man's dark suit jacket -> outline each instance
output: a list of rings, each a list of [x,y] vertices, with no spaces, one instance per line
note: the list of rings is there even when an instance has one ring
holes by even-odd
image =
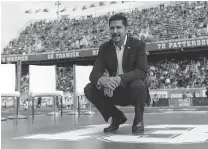
[[[145,51],[145,43],[139,40],[133,38],[129,36],[127,36],[127,40],[124,51],[122,65],[124,74],[118,75],[121,77],[121,81],[124,85],[135,79],[137,79],[146,80],[148,69],[146,52]],[[100,46],[97,58],[94,64],[93,70],[92,71],[90,75],[90,80],[92,84],[96,85],[98,81],[99,78],[102,77],[105,70],[106,68],[108,71],[110,76],[116,76],[117,70],[117,59],[116,50],[115,48],[112,40],[108,40],[110,41],[106,42]]]

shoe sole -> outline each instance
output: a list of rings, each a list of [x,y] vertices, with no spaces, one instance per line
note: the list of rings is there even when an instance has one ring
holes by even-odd
[[[144,133],[144,129],[140,129],[142,130],[132,131],[133,134]]]
[[[104,130],[104,133],[113,133],[117,131],[118,129],[115,130],[107,131]]]

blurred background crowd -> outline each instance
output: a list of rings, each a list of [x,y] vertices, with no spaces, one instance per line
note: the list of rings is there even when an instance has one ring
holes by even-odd
[[[159,60],[155,62],[151,62],[149,63],[149,67],[148,80],[150,89],[164,89],[173,88],[171,89],[178,88],[197,88],[204,87],[208,86],[208,61],[207,57],[198,57],[197,60],[178,60],[174,59],[168,60],[167,59],[163,60]],[[72,67],[61,67],[57,69],[57,90],[62,90],[65,92],[73,92],[73,72]],[[23,74],[21,80],[21,92],[27,94],[28,94],[28,85],[29,81],[28,74]]]
[[[86,19],[76,19],[60,18],[60,19],[51,21],[47,20],[42,20],[32,23],[28,26],[20,33],[19,37],[10,41],[8,45],[4,48],[3,55],[14,54],[27,54],[47,52],[69,51],[70,50],[82,49],[99,47],[99,45],[105,41],[109,40],[108,27],[108,18],[111,16],[106,14],[102,16],[96,17],[90,17]],[[207,1],[200,1],[191,3],[172,5],[167,5],[162,4],[157,7],[154,7],[140,10],[136,9],[124,14],[128,17],[129,27],[129,34],[146,42],[151,42],[168,40],[175,39],[183,39],[201,37],[208,36],[208,26],[207,28],[208,20],[208,6]]]
[[[176,88],[197,88],[204,87],[208,86],[208,61],[207,57],[198,57],[197,60],[179,60],[173,59],[168,61],[166,60],[159,60],[158,62],[149,64],[150,67],[149,72],[149,87],[152,89]]]

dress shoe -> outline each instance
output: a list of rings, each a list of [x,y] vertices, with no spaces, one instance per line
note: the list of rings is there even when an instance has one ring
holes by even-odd
[[[112,121],[110,125],[111,126],[109,126],[106,128],[104,128],[104,132],[107,133],[108,132],[112,132],[117,131],[120,125],[125,123],[127,120],[127,118],[123,115],[122,115],[118,117],[112,117]]]
[[[138,123],[136,124],[133,124],[132,129],[132,133],[143,133],[144,131],[144,125],[143,120]]]

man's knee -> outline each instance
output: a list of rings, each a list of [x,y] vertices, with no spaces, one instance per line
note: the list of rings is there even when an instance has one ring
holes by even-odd
[[[130,92],[133,99],[137,99],[133,101],[133,104],[135,105],[139,104],[135,102],[139,101],[140,104],[142,105],[144,104],[140,102],[144,102],[146,100],[147,96],[147,88],[146,83],[142,80],[134,79],[136,80],[133,80],[130,84]]]
[[[85,87],[84,90],[85,96],[88,97],[91,95],[92,91],[94,88],[93,84],[92,83],[88,83]]]
[[[135,89],[138,90],[145,90],[146,86],[145,82],[142,80],[136,79],[130,82],[130,89],[135,90]]]

